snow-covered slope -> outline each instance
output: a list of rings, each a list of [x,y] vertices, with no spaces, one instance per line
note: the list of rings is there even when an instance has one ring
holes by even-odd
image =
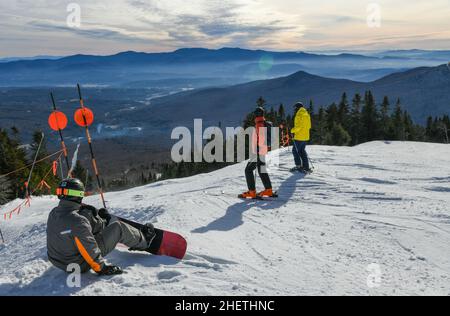
[[[341,147],[311,146],[309,150],[316,168],[315,173],[306,177],[286,171],[292,164],[291,153],[281,150],[281,169],[272,170],[273,184],[281,193],[278,201],[240,201],[233,196],[246,188],[243,173],[244,163],[215,172],[184,179],[166,181],[121,192],[106,194],[112,212],[137,221],[152,221],[157,226],[178,232],[187,237],[189,245],[187,257],[182,261],[142,254],[130,253],[123,247],[108,256],[109,262],[122,266],[128,273],[121,276],[99,278],[93,272],[82,276],[82,288],[69,289],[66,285],[66,275],[50,265],[46,258],[45,240],[46,218],[51,208],[57,204],[57,199],[48,197],[33,199],[31,207],[25,209],[11,220],[0,222],[8,244],[0,246],[0,295],[90,295],[225,295],[253,295],[392,294],[396,295],[425,294],[450,295],[450,145],[372,142],[351,148]],[[89,197],[86,202],[101,206],[98,197]],[[1,213],[12,208],[18,201],[1,208]],[[381,279],[377,280],[378,267]]]

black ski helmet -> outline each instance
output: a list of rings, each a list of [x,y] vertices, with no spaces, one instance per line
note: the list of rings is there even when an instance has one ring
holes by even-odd
[[[254,112],[255,116],[258,117],[263,117],[265,113],[265,109],[264,108],[259,106],[259,107],[256,108]]]
[[[304,107],[304,106],[302,102],[298,102],[296,103],[295,103],[294,107],[295,111],[297,111],[301,108]]]
[[[63,180],[62,180],[57,189],[56,194],[60,200],[66,200],[78,203],[80,203],[84,197],[85,193],[85,187],[81,180],[74,178],[68,178]]]

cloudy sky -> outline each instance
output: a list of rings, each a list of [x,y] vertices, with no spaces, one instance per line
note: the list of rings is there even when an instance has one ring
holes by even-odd
[[[257,48],[283,51],[290,50],[297,51],[340,50],[373,50],[418,48],[423,49],[450,49],[450,0],[384,0],[374,1],[352,0],[137,0],[0,0],[0,57],[17,56],[88,54],[111,54],[128,50],[151,52],[168,51],[183,47],[202,47],[213,48],[228,47]],[[81,11],[81,24],[79,28],[67,24],[69,3],[77,3]],[[377,7],[381,10],[380,27],[373,27],[377,22]],[[373,2],[377,6],[369,6]]]

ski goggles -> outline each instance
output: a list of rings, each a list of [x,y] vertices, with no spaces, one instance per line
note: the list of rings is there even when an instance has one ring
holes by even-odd
[[[59,188],[56,190],[56,194],[59,196],[77,197],[81,197],[82,199],[85,195],[85,193],[86,192],[77,190],[69,189],[65,189]]]

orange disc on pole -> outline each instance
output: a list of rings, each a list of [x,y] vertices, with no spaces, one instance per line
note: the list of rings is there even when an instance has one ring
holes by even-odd
[[[55,111],[49,115],[48,123],[51,129],[56,131],[65,129],[67,125],[68,121],[68,120],[65,114],[61,112],[57,111]]]
[[[89,109],[85,107],[77,110],[74,115],[74,119],[77,125],[81,126],[82,127],[90,126],[94,121],[94,116],[93,112]]]

